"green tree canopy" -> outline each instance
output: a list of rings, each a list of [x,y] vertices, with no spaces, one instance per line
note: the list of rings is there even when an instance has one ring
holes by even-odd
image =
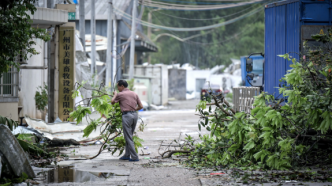
[[[152,63],[158,63],[171,64],[172,62],[181,64],[190,63],[201,68],[211,68],[216,65],[227,64],[231,62],[230,58],[240,58],[240,56],[248,55],[254,52],[264,52],[264,10],[230,24],[211,30],[196,32],[175,32],[156,29],[152,29],[152,40],[162,33],[168,33],[183,38],[189,37],[194,35],[201,34],[200,36],[183,42],[172,37],[164,36],[158,38],[155,42],[160,52],[150,53]],[[249,5],[228,9],[201,11],[184,11],[162,10],[152,12],[152,23],[162,25],[173,27],[181,27],[185,28],[192,27],[198,27],[215,24],[230,20],[263,6],[262,4],[253,4]],[[147,7],[143,16],[143,20],[147,20],[149,11],[154,9]],[[203,1],[198,0],[188,0],[187,3],[198,4]]]
[[[37,53],[33,46],[35,43],[31,38],[38,38],[43,40],[48,41],[50,38],[45,29],[35,28],[31,27],[32,20],[31,19],[29,13],[33,14],[37,10],[34,6],[35,0],[5,0],[0,2],[0,33],[1,37],[0,44],[0,76],[5,72],[7,72],[10,67],[14,66],[19,69],[19,64],[15,61],[16,56],[21,55],[27,61],[28,57]]]

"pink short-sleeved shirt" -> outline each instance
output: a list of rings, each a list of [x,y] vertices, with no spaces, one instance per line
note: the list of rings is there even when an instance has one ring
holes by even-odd
[[[131,91],[127,88],[126,87],[123,91],[118,93],[114,101],[117,103],[118,101],[122,112],[129,111],[135,111],[137,107],[137,105],[141,104],[141,102],[138,96],[135,92]]]

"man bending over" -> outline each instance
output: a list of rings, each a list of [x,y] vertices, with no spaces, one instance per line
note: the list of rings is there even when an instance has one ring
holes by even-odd
[[[141,102],[137,94],[131,91],[126,87],[128,87],[128,83],[124,80],[119,80],[117,83],[117,87],[120,92],[118,93],[114,90],[112,101],[111,103],[114,104],[118,102],[120,106],[122,114],[122,124],[124,136],[126,142],[125,151],[125,155],[120,158],[120,160],[139,161],[139,159],[137,153],[136,153],[134,144],[133,139],[133,135],[136,125],[138,119],[138,115],[136,111],[141,110],[143,107]]]

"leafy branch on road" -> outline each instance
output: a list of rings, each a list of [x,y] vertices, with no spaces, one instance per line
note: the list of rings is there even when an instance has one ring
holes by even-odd
[[[282,86],[278,89],[283,98],[278,100],[274,96],[263,92],[258,96],[255,97],[254,108],[250,114],[239,112],[235,113],[227,103],[222,95],[218,96],[212,95],[206,100],[200,102],[197,106],[197,111],[201,117],[198,123],[199,130],[204,127],[211,133],[201,137],[202,142],[197,144],[188,161],[188,165],[197,168],[208,167],[223,168],[221,167],[257,170],[264,170],[268,169],[277,170],[282,170],[293,169],[297,167],[332,164],[332,94],[331,90],[332,86],[332,52],[329,46],[332,40],[332,30],[327,34],[317,34],[312,37],[323,44],[319,47],[311,48],[305,46],[305,58],[299,61],[294,57],[289,54],[278,55],[291,62],[291,68],[281,81]],[[215,109],[210,105],[216,105]]]
[[[87,137],[95,130],[100,126],[100,135],[104,141],[100,149],[97,154],[89,159],[93,159],[97,157],[101,152],[107,148],[113,154],[118,151],[120,155],[125,149],[125,143],[122,131],[122,115],[119,103],[112,105],[111,102],[111,98],[113,95],[110,91],[110,87],[105,87],[101,84],[102,85],[91,85],[91,87],[84,86],[85,82],[80,83],[76,83],[75,86],[76,87],[73,93],[73,98],[76,98],[79,94],[80,89],[92,90],[92,96],[84,99],[83,99],[73,112],[70,113],[70,120],[76,120],[77,123],[81,123],[83,121],[84,117],[88,123],[87,127],[83,130],[84,134],[83,137]],[[136,132],[133,137],[135,146],[137,152],[137,148],[143,145],[140,143],[144,141],[138,137]],[[90,118],[91,113],[92,114],[93,110],[101,114],[98,119],[94,119]],[[133,80],[128,81],[130,90],[133,90]],[[143,121],[138,129],[144,129],[144,125]],[[84,105],[84,101],[87,101],[87,105]],[[107,117],[103,120],[103,116]]]
[[[180,133],[178,140],[174,140],[169,143],[165,143],[164,141],[161,141],[161,143],[158,149],[158,153],[160,154],[162,158],[168,158],[172,157],[172,155],[176,153],[179,154],[185,154],[187,155],[191,153],[194,149],[196,140],[193,139],[192,136],[186,134],[185,140],[183,141],[181,141],[181,137],[182,133]]]

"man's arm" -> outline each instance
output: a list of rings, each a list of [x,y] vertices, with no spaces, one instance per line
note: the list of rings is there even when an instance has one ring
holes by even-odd
[[[143,106],[138,96],[137,97],[137,104],[138,104],[136,108],[136,111],[140,110],[144,107]]]
[[[143,107],[142,103],[140,101],[137,106],[136,111],[138,111],[142,109]]]
[[[117,102],[115,100],[117,96],[117,92],[115,90],[113,93],[113,97],[111,101],[111,104],[113,105]]]

